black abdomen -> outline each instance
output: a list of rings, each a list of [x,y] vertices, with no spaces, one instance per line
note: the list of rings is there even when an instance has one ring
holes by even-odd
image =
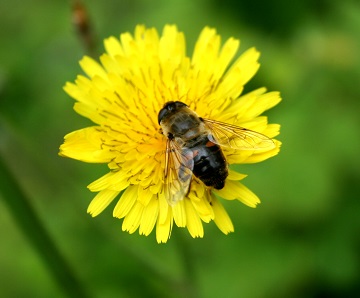
[[[216,189],[222,189],[225,184],[225,180],[228,175],[228,172],[226,160],[221,150],[220,146],[210,141],[207,136],[203,136],[199,142],[197,142],[195,146],[188,149],[191,149],[194,155],[193,159],[194,163],[193,174],[197,177],[207,186],[213,187]]]

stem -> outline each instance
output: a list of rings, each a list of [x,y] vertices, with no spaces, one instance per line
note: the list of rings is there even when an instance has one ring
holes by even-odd
[[[174,286],[178,288],[178,292],[181,293],[181,297],[194,298],[199,296],[198,290],[196,286],[195,265],[195,259],[191,249],[192,248],[190,243],[184,234],[181,230],[176,236],[180,238],[176,238],[179,249],[180,257],[182,258],[182,262],[184,270],[184,275],[182,280]]]
[[[7,205],[14,220],[28,239],[40,256],[50,272],[63,290],[69,297],[89,297],[77,279],[64,258],[61,254],[56,245],[36,214],[28,199],[17,182],[10,170],[9,170],[1,155],[0,158],[0,193]]]

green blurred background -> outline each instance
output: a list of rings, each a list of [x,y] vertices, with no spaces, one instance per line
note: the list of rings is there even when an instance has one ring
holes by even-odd
[[[360,3],[356,0],[237,1],[233,0],[152,0],[100,1],[90,0],[85,2],[95,34],[98,54],[103,51],[102,39],[126,31],[133,32],[135,25],[141,23],[161,29],[165,23],[175,23],[186,36],[189,55],[201,29],[206,25],[216,27],[224,40],[231,36],[242,39],[241,51],[255,45],[261,52],[259,72],[246,88],[246,92],[261,86],[281,92],[283,99],[280,105],[267,113],[271,122],[281,124],[282,150],[278,156],[260,164],[242,166],[240,170],[250,176],[243,182],[262,198],[262,204],[255,210],[235,202],[224,202],[234,223],[235,232],[225,237],[213,224],[205,224],[205,239],[192,239],[185,229],[174,228],[170,242],[164,245],[157,245],[154,232],[148,237],[121,232],[122,221],[112,217],[112,206],[93,220],[85,211],[93,196],[85,186],[108,171],[106,165],[87,164],[58,157],[58,148],[67,133],[91,124],[72,110],[73,101],[61,90],[66,81],[73,81],[81,71],[77,62],[86,52],[72,25],[72,1],[2,0],[0,6],[0,153],[1,157],[0,224],[0,285],[1,297],[251,297],[359,297],[360,293],[360,68]]]

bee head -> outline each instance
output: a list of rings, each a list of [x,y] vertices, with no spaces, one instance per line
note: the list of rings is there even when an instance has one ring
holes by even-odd
[[[165,104],[158,114],[158,123],[160,124],[161,121],[165,118],[182,108],[187,107],[187,105],[179,101],[170,101],[166,103]]]

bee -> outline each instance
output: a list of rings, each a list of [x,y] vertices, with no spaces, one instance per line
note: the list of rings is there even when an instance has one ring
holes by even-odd
[[[225,181],[228,175],[228,164],[222,151],[221,147],[229,147],[238,150],[247,150],[270,149],[275,147],[273,140],[260,133],[241,127],[221,122],[200,117],[184,103],[179,101],[168,101],[158,113],[158,122],[161,128],[161,132],[167,137],[165,154],[164,187],[165,195],[169,204],[173,205],[184,198],[187,195],[193,175],[202,181],[208,188],[221,189],[225,186]]]

